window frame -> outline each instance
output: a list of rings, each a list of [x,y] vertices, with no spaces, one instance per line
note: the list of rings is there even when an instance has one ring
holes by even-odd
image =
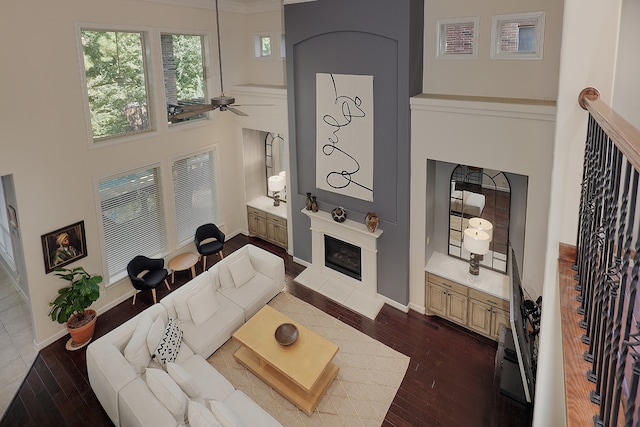
[[[496,15],[492,16],[491,44],[490,59],[495,60],[542,60],[543,56],[545,24],[545,12],[527,12],[523,13]],[[528,22],[535,21],[534,51],[530,52],[514,52],[500,51],[501,42],[502,24],[510,22]]]
[[[221,194],[220,169],[220,155],[218,144],[214,144],[197,151],[177,155],[171,158],[169,168],[171,175],[171,183],[172,197],[171,197],[173,221],[172,227],[177,243],[177,248],[180,248],[192,244],[195,233],[195,228],[192,236],[188,238],[180,240],[178,225],[179,218],[178,211],[178,207],[175,199],[177,194],[176,189],[176,178],[174,175],[174,164],[179,161],[195,157],[207,153],[213,153],[212,164],[213,189],[215,193],[212,203],[217,204],[218,218],[214,218],[209,221],[215,223],[220,227],[222,224]]]
[[[75,26],[77,54],[85,120],[85,128],[89,149],[98,148],[145,138],[158,132],[156,109],[157,98],[154,81],[154,49],[152,45],[153,29],[145,26],[128,26],[108,24],[100,24],[85,22],[76,22]],[[138,33],[142,35],[143,64],[145,79],[145,86],[147,95],[149,128],[146,130],[98,138],[94,138],[91,120],[91,115],[84,61],[84,49],[82,43],[82,31],[128,32],[133,33]]]
[[[435,56],[437,60],[476,60],[478,57],[478,50],[479,36],[480,30],[479,28],[480,16],[471,16],[473,17],[449,18],[438,19],[436,22],[436,52]],[[455,25],[464,25],[467,24],[472,24],[473,26],[472,53],[459,53],[445,52],[446,46],[446,30],[448,26]]]
[[[163,228],[161,237],[164,239],[164,247],[155,253],[147,252],[139,254],[151,257],[163,257],[169,253],[170,241],[168,222],[170,218],[167,211],[167,199],[165,179],[163,172],[165,168],[162,162],[156,161],[135,167],[124,169],[103,175],[94,177],[94,189],[97,220],[100,244],[102,255],[103,266],[105,281],[105,288],[109,288],[128,276],[126,268],[116,271],[112,274],[108,271],[110,270],[103,218],[102,202],[100,192],[100,184],[106,181],[119,178],[152,169],[156,170],[157,184],[157,191],[160,207],[159,212],[162,217],[161,227]]]
[[[252,45],[253,59],[258,61],[273,60],[284,60],[286,50],[284,42],[284,33],[281,31],[262,31],[253,33],[251,40],[252,40]],[[268,56],[261,56],[261,46],[260,42],[262,37],[270,37],[271,41],[271,54]]]

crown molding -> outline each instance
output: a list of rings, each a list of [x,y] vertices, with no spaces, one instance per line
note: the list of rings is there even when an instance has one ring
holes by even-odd
[[[283,6],[281,0],[256,0],[249,2],[230,0],[219,0],[219,7],[220,11],[248,14],[281,11]],[[215,0],[140,0],[139,1],[196,8],[215,10]]]

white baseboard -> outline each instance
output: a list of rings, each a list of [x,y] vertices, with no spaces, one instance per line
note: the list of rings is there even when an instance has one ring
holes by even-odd
[[[293,261],[297,263],[306,267],[311,267],[312,264],[311,263],[301,259],[294,256],[293,257]]]
[[[401,311],[405,313],[407,313],[409,309],[409,307],[398,302],[378,293],[376,297],[392,307]]]
[[[414,303],[409,303],[408,307],[413,310],[421,314],[425,315],[426,313],[426,308],[425,306],[421,306]]]

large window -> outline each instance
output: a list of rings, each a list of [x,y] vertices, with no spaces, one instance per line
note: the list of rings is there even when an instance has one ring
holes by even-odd
[[[175,160],[172,166],[178,242],[192,241],[197,227],[206,223],[220,223],[221,218],[219,206],[218,187],[218,180],[215,170],[217,162],[216,151],[212,150],[207,152]]]
[[[149,103],[145,65],[144,33],[140,32],[110,31],[102,30],[82,29],[80,33],[82,46],[87,99],[89,107],[92,137],[95,142],[112,137],[150,130]]]
[[[158,166],[130,172],[101,180],[98,184],[104,234],[104,242],[109,276],[118,278],[126,269],[127,264],[137,255],[142,255],[153,257],[161,255],[166,251],[165,225]]]
[[[200,35],[166,34],[161,34],[163,72],[168,120],[172,115],[183,111],[179,106],[205,103],[206,93],[206,84],[204,66],[204,37]],[[178,120],[182,122],[204,117],[204,113]]]

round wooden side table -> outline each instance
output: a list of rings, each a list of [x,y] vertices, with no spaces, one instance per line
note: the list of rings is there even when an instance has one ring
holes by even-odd
[[[192,270],[191,271],[192,280],[196,275],[195,266],[199,259],[199,255],[192,253],[184,253],[178,255],[170,260],[168,266],[172,270],[171,277],[171,281],[173,285],[175,278],[175,271],[183,271],[188,269]]]

